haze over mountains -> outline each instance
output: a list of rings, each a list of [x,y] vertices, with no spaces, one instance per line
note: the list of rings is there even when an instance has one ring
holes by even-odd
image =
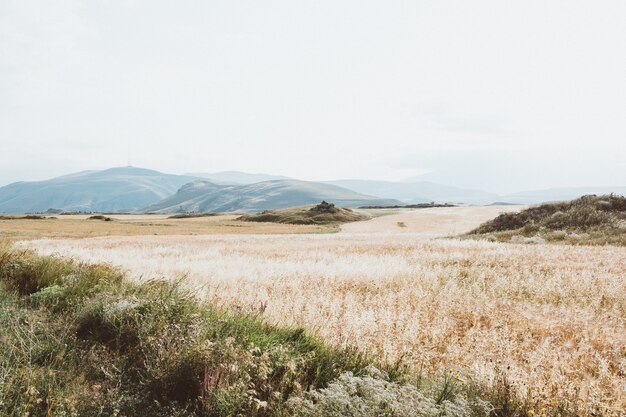
[[[445,202],[473,204],[488,204],[498,200],[499,196],[495,194],[479,190],[470,190],[447,186],[430,182],[420,181],[410,183],[400,182],[365,180],[353,179],[355,180],[343,180],[329,181],[329,183],[350,189],[361,193],[400,200],[406,203],[413,204],[436,202]]]
[[[425,181],[399,182],[354,179],[320,182],[302,181],[281,176],[265,174],[252,174],[234,171],[180,175],[167,174],[152,170],[133,167],[119,167],[98,171],[84,171],[43,181],[13,183],[0,188],[0,213],[21,213],[44,212],[50,209],[91,212],[178,212],[201,211],[257,211],[317,203],[322,200],[331,201],[340,206],[353,207],[368,205],[397,205],[435,202],[439,203],[490,204],[497,202],[527,204],[576,198],[584,194],[626,193],[626,186],[561,188],[531,191],[503,196],[484,191],[458,188]]]
[[[253,212],[272,209],[290,207],[318,203],[323,200],[331,201],[339,206],[346,207],[355,207],[367,205],[387,205],[402,204],[397,200],[380,198],[362,194],[335,185],[289,179],[290,180],[275,180],[243,185],[220,185],[207,181],[197,181],[183,186],[175,195],[145,209],[150,212],[166,212],[249,211]]]
[[[14,183],[0,188],[0,213],[17,213],[42,212],[51,209],[59,209],[69,211],[89,211],[106,212],[133,211],[157,202],[175,193],[182,185],[198,179],[190,176],[166,174],[153,170],[131,167],[119,167],[98,171],[83,171],[43,181]]]
[[[265,181],[290,179],[289,177],[259,173],[249,173],[237,171],[222,171],[224,172],[208,173],[194,173],[184,174],[191,176],[207,179],[212,182],[219,184],[251,184]]]

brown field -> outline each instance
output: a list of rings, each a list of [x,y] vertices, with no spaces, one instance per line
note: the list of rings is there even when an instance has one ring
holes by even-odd
[[[91,262],[109,262],[124,268],[137,279],[186,277],[188,284],[196,288],[199,295],[231,308],[260,313],[269,321],[285,325],[305,325],[333,344],[353,345],[391,361],[401,359],[410,366],[428,372],[453,371],[463,380],[489,385],[507,379],[513,390],[539,414],[553,410],[559,402],[578,409],[580,415],[621,415],[626,406],[626,247],[583,247],[512,244],[437,238],[465,232],[502,211],[520,209],[513,207],[461,207],[393,211],[369,221],[344,225],[340,233],[309,233],[333,230],[316,227],[236,222],[230,217],[171,220],[155,217],[120,218],[113,222],[88,221],[80,218],[49,220],[12,220],[0,222],[0,234],[14,239],[59,238],[30,240],[21,244],[44,254],[60,254]],[[85,239],[63,239],[59,237],[90,237]]]
[[[176,219],[168,219],[168,215],[106,215],[114,221],[88,220],[91,215],[52,215],[45,219],[24,219],[0,220],[0,237],[15,240],[46,238],[80,238],[104,236],[168,235],[240,234],[273,234],[296,233],[314,233],[323,232],[331,229],[318,226],[308,226],[294,227],[290,225],[276,224],[253,224],[235,221],[238,215],[223,215],[207,217]]]

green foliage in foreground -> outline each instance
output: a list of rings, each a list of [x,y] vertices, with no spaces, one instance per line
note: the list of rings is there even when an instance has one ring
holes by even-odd
[[[489,414],[501,416],[522,415],[518,409],[513,411],[508,397],[496,410],[448,377],[437,383],[413,377],[399,366],[378,366],[371,360],[353,350],[332,349],[299,329],[284,329],[265,324],[257,318],[229,313],[197,302],[178,285],[161,282],[151,282],[139,285],[129,283],[119,271],[106,265],[87,265],[50,257],[39,257],[29,252],[18,252],[0,247],[0,416],[374,416],[474,417]]]
[[[606,244],[626,246],[626,197],[612,194],[600,196],[589,195],[570,201],[543,204],[531,207],[520,212],[505,213],[469,232],[466,237],[480,237],[495,241],[503,241],[517,243],[533,243],[556,242],[585,245],[602,245]]]

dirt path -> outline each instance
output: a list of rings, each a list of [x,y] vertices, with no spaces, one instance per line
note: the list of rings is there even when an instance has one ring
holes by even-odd
[[[523,206],[482,206],[480,207],[460,207],[413,209],[402,209],[397,213],[386,215],[382,215],[366,222],[358,222],[346,224],[341,227],[341,232],[348,233],[396,233],[401,232],[422,234],[426,237],[436,237],[461,234],[470,230],[504,212],[523,210]]]

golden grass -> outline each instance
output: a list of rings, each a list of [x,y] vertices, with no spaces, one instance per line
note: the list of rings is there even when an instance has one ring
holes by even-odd
[[[59,253],[92,262],[111,262],[127,269],[136,279],[187,276],[190,284],[198,286],[198,291],[219,304],[247,311],[261,311],[269,321],[283,325],[305,325],[336,345],[356,345],[391,362],[400,358],[415,368],[431,372],[453,369],[469,381],[490,385],[506,377],[515,391],[539,414],[542,408],[551,410],[560,402],[579,409],[581,415],[619,415],[626,407],[624,380],[626,369],[626,247],[572,247],[429,239],[436,231],[427,211],[414,215],[389,216],[348,226],[352,233],[305,235],[157,236],[111,237],[77,240],[38,240],[25,243],[43,254]],[[479,208],[464,210],[443,209],[432,216],[439,224],[439,235],[458,229],[452,213],[468,213],[478,220]],[[399,228],[396,221],[401,220],[408,227]],[[424,233],[418,233],[419,225],[425,226]],[[392,228],[377,229],[389,223]]]
[[[13,240],[35,239],[44,237],[51,238],[78,238],[104,236],[168,235],[225,234],[248,234],[267,233],[272,234],[295,233],[316,233],[328,231],[328,229],[320,226],[299,226],[276,224],[254,224],[235,221],[236,215],[225,215],[210,217],[189,218],[181,219],[168,219],[168,215],[106,215],[114,220],[107,222],[87,219],[92,215],[55,215],[56,218],[40,219],[35,220],[27,219],[0,220],[0,238],[7,238]]]
[[[392,213],[369,221],[343,225],[344,232],[332,235],[300,235],[272,236],[266,234],[329,231],[318,227],[236,222],[231,216],[190,219],[167,219],[163,216],[117,216],[114,222],[89,221],[80,216],[63,216],[57,220],[12,220],[0,222],[0,234],[29,239],[47,236],[77,237],[119,235],[79,240],[41,240],[25,243],[45,254],[60,253],[93,262],[111,262],[127,268],[136,279],[185,275],[209,299],[227,306],[248,311],[262,311],[268,320],[285,325],[307,325],[330,342],[340,345],[355,344],[390,361],[400,358],[414,367],[433,372],[452,368],[471,381],[490,385],[506,376],[515,391],[539,412],[562,401],[586,414],[618,415],[626,405],[624,382],[626,359],[626,248],[613,247],[570,247],[539,245],[534,246],[451,240],[431,240],[432,237],[462,233],[504,210],[497,207],[440,208],[438,209],[373,211],[368,214]],[[154,236],[154,233],[175,235],[192,234],[218,234],[214,236]]]

